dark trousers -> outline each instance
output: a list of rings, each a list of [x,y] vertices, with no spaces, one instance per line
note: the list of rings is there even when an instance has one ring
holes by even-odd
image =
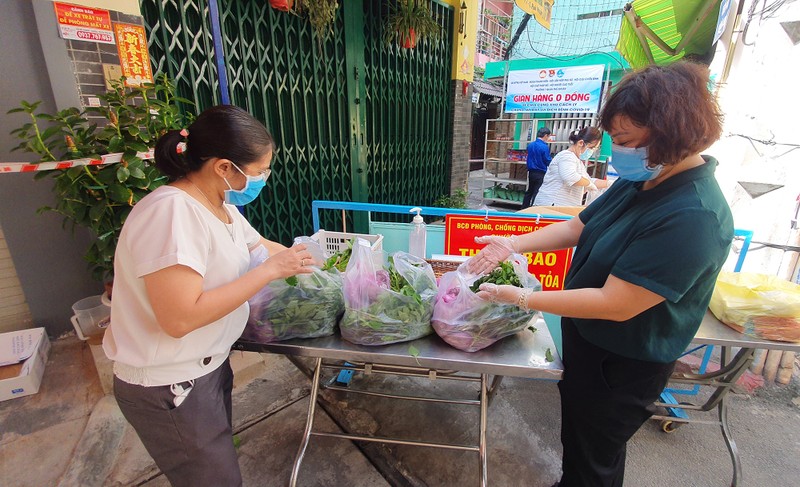
[[[558,384],[561,397],[562,422],[561,435],[563,450],[561,487],[621,487],[623,483],[627,441],[654,412],[653,402],[657,400],[667,383],[675,365],[642,361],[620,356],[595,346],[582,338],[571,320],[562,317],[563,361],[565,370],[563,380]]]
[[[114,393],[123,415],[133,427],[150,455],[173,486],[242,486],[242,480],[232,436],[232,403],[231,398],[233,375],[229,361],[225,361],[218,369],[195,380],[193,388],[179,405],[175,407],[175,396],[169,385],[148,387],[130,384],[114,377]],[[189,383],[182,383],[186,388]]]
[[[522,207],[526,208],[531,206],[542,184],[545,172],[533,170],[528,170],[528,187],[524,196]]]

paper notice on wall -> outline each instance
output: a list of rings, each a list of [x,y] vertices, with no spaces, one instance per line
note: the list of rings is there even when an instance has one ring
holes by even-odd
[[[53,3],[60,36],[64,39],[69,39],[110,44],[114,44],[115,40],[110,17],[110,12],[106,10],[58,2]]]

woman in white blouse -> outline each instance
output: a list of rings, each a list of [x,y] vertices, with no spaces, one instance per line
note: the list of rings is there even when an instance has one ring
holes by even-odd
[[[585,127],[571,132],[569,137],[570,147],[557,154],[553,159],[547,170],[541,187],[534,201],[535,206],[581,206],[584,190],[596,190],[608,187],[608,181],[590,178],[586,169],[585,163],[600,143],[602,134],[596,127]]]

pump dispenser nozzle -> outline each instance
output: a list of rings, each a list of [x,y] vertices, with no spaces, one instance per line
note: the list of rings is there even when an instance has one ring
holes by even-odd
[[[416,213],[412,220],[412,228],[409,237],[409,253],[416,256],[424,259],[426,256],[426,225],[421,214],[422,209],[418,207],[414,207],[409,210],[410,213]]]

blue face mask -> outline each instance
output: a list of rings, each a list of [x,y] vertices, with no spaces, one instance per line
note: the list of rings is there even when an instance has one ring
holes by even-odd
[[[579,159],[583,161],[588,161],[592,154],[593,154],[594,150],[588,148],[582,152],[579,156]]]
[[[660,165],[653,168],[648,167],[648,154],[647,147],[631,148],[612,144],[612,156],[611,163],[621,179],[633,181],[647,181],[653,179],[659,175],[663,167]]]
[[[232,164],[239,172],[247,178],[244,188],[235,191],[230,185],[226,178],[225,181],[230,189],[224,191],[225,203],[241,206],[248,204],[257,198],[266,183],[266,179],[269,175],[269,169],[263,175],[253,176],[246,175],[237,165]]]

